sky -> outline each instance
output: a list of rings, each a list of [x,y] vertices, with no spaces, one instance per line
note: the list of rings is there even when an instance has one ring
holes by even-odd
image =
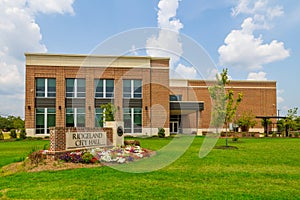
[[[228,68],[231,80],[272,80],[277,81],[277,108],[282,116],[286,114],[287,110],[299,106],[300,95],[298,87],[298,77],[300,73],[300,0],[283,1],[277,0],[224,0],[220,1],[202,0],[105,0],[12,0],[0,0],[0,116],[12,115],[24,117],[25,97],[25,52],[43,53],[88,54],[94,53],[115,54],[126,52],[130,55],[166,56],[171,58],[170,65],[172,71],[171,76],[192,79],[210,79],[224,68]],[[197,54],[201,58],[201,62],[196,61]],[[120,51],[113,51],[114,47]],[[206,58],[201,56],[205,54]]]

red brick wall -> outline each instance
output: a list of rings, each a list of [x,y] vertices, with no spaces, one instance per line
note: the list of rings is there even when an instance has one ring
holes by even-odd
[[[123,119],[122,101],[123,97],[122,93],[123,87],[122,79],[142,79],[143,89],[142,100],[143,106],[142,110],[143,126],[148,128],[150,125],[150,117],[149,112],[152,104],[161,104],[167,111],[167,117],[169,114],[169,94],[168,90],[169,80],[168,59],[164,60],[156,60],[152,62],[151,70],[152,74],[150,72],[150,68],[126,68],[110,67],[106,68],[96,67],[76,67],[42,66],[36,66],[26,65],[26,93],[25,124],[26,128],[35,128],[35,78],[56,78],[56,127],[65,127],[65,78],[86,78],[86,127],[94,127],[94,79],[102,78],[103,79],[115,79],[115,94],[114,103],[117,109],[116,116],[117,121]],[[151,120],[154,126],[156,122],[162,119],[159,118]],[[163,127],[168,127],[168,120]],[[154,80],[154,84],[150,83]],[[29,105],[31,109],[27,109]],[[167,69],[161,69],[165,67]],[[154,98],[150,98],[151,95]]]

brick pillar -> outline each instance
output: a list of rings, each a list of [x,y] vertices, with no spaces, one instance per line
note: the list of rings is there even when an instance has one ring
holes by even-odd
[[[66,130],[65,128],[57,127],[52,127],[54,128],[50,128],[50,151],[61,151],[66,150],[66,139],[65,134]]]
[[[94,105],[94,74],[93,69],[91,70],[87,70],[86,75],[86,109],[85,107],[86,113],[86,119],[85,121],[86,127],[95,127],[94,121],[94,114],[95,110]]]
[[[56,71],[56,127],[64,127],[65,125],[65,87],[66,89],[64,71],[62,68],[57,68]]]

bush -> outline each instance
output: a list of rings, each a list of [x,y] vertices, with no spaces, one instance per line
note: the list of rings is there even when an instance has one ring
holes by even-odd
[[[30,159],[31,163],[31,165],[38,165],[43,159],[43,154],[42,156],[41,152],[37,151],[32,153],[27,157]]]
[[[26,132],[24,128],[22,128],[20,132],[20,139],[26,139]]]
[[[158,135],[160,138],[164,138],[165,136],[165,129],[163,128],[159,128],[158,131]]]
[[[0,140],[4,140],[4,136],[2,130],[0,130]]]
[[[95,161],[94,160],[94,156],[89,152],[85,152],[82,157],[83,163],[94,163]]]
[[[10,138],[17,138],[17,134],[15,130],[16,129],[11,129],[10,132]]]

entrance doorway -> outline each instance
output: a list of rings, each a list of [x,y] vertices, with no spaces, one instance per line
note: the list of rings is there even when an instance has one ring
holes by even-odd
[[[178,130],[179,122],[177,121],[171,121],[170,124],[170,133],[176,134],[180,132]]]

